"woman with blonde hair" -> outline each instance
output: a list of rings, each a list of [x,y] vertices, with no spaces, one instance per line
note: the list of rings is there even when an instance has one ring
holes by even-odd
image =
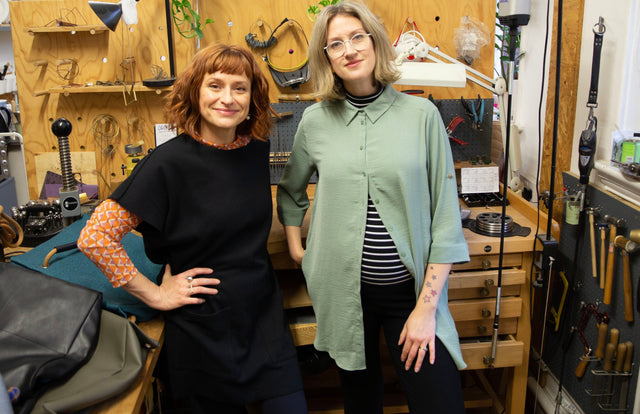
[[[360,2],[345,0],[324,8],[314,26],[309,46],[310,68],[317,95],[324,100],[306,109],[299,124],[291,154],[278,187],[277,197],[279,219],[284,224],[291,257],[302,266],[317,321],[316,349],[329,353],[338,365],[345,404],[345,413],[382,413],[383,381],[379,347],[381,329],[412,413],[464,413],[459,370],[465,367],[454,322],[448,308],[447,284],[452,263],[469,261],[467,244],[463,236],[457,194],[456,176],[447,134],[438,110],[429,100],[399,93],[391,85],[399,76],[393,61],[393,49],[382,25],[371,11]],[[318,176],[305,251],[302,244],[300,227],[310,203],[305,189],[313,172]]]

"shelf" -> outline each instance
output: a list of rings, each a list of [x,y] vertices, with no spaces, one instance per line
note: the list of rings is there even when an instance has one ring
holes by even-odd
[[[121,93],[125,90],[124,85],[102,86],[95,85],[93,86],[79,86],[75,87],[63,86],[59,86],[48,89],[48,94],[62,94],[66,96],[70,94],[87,93]],[[158,94],[171,91],[172,86],[154,88],[148,87],[141,84],[135,84],[133,90],[136,92],[154,92]],[[126,87],[126,91],[130,92],[132,87],[128,84]]]
[[[67,33],[74,34],[78,32],[89,32],[90,34],[94,34],[110,30],[106,26],[102,25],[77,25],[75,26],[46,26],[32,27],[24,28],[24,31],[30,33],[28,34],[34,35],[37,33]]]

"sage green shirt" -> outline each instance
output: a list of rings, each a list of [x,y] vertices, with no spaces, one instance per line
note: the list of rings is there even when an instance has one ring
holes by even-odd
[[[468,249],[462,230],[457,193],[456,177],[447,133],[437,109],[429,100],[401,93],[388,85],[380,97],[363,109],[357,109],[346,101],[322,101],[307,108],[299,124],[292,151],[277,190],[277,205],[279,220],[285,225],[300,226],[309,207],[309,201],[306,190],[310,176],[316,171],[318,176],[302,268],[317,320],[317,333],[314,345],[318,350],[327,351],[340,367],[347,370],[365,369],[364,337],[360,293],[360,271],[369,193],[397,248],[402,261],[415,278],[416,296],[421,291],[427,263],[455,263],[469,260]],[[436,315],[436,333],[450,353],[459,369],[466,367],[461,354],[458,336],[448,305],[447,282],[439,299]]]

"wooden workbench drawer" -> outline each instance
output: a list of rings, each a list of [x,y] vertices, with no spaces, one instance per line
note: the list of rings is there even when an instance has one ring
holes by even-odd
[[[520,366],[523,362],[524,343],[516,340],[511,336],[509,336],[505,339],[498,340],[496,356],[493,366],[495,368]],[[486,341],[472,341],[468,342],[464,341],[461,342],[461,347],[463,358],[467,366],[466,370],[484,369],[489,367],[486,360],[491,354],[491,348],[492,342],[488,340]]]
[[[470,262],[455,264],[451,267],[453,271],[471,270],[483,269],[481,270],[496,269],[499,267],[499,255],[495,254],[488,254],[484,255],[474,255],[470,257]],[[503,255],[503,262],[502,264],[503,268],[516,267],[521,267],[522,263],[522,253],[509,253]]]
[[[498,270],[477,271],[454,272],[449,275],[449,289],[448,287],[449,300],[494,297],[496,296],[496,288],[498,280]],[[521,285],[525,284],[525,271],[521,269],[511,268],[503,269],[502,276],[502,297],[520,295]]]
[[[492,297],[487,299],[459,300],[449,302],[449,308],[455,322],[464,321],[472,321],[493,320],[496,300]],[[518,297],[507,297],[501,299],[500,318],[516,318],[520,317],[522,309],[522,300]]]
[[[491,336],[493,332],[493,324],[494,322],[493,317],[485,320],[457,321],[455,323],[458,334],[460,338],[466,338],[487,336]],[[516,334],[517,330],[518,318],[504,318],[501,316],[499,324],[499,329],[498,331],[500,335],[507,334]]]

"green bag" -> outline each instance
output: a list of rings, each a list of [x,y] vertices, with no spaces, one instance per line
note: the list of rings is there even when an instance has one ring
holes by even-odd
[[[48,389],[37,401],[31,413],[36,414],[50,414],[76,411],[94,405],[123,392],[136,378],[145,363],[148,349],[157,347],[158,343],[144,334],[135,324],[124,318],[108,311],[102,310],[98,343],[92,356],[69,380],[58,386]]]

